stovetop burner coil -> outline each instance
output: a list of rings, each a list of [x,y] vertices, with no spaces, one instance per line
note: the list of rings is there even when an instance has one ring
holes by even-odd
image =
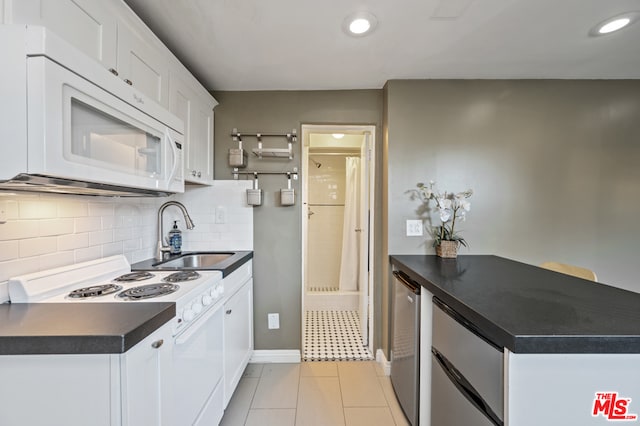
[[[144,271],[137,271],[122,275],[114,279],[114,281],[119,282],[130,282],[141,281],[149,279],[154,277],[154,274]]]
[[[189,281],[197,279],[201,276],[197,271],[178,271],[180,272],[173,273],[164,278],[163,277],[163,281],[171,283],[182,282]]]
[[[84,298],[97,297],[106,295],[114,293],[120,291],[123,287],[119,285],[113,284],[105,284],[101,285],[98,285],[76,289],[69,293],[68,298]]]
[[[158,297],[170,294],[178,290],[180,288],[177,284],[161,283],[151,284],[133,287],[119,293],[116,297],[121,299],[133,301],[134,300],[140,300]]]

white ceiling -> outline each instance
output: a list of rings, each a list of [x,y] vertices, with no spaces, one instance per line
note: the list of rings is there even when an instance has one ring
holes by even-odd
[[[598,22],[621,13],[640,9],[640,0],[262,0],[125,0],[209,90],[294,90],[380,88],[390,79],[469,78],[557,78],[598,79],[640,78],[640,21],[617,33],[599,37],[590,37],[587,32]],[[378,28],[369,36],[357,38],[346,35],[341,28],[346,15],[367,10],[378,18]]]

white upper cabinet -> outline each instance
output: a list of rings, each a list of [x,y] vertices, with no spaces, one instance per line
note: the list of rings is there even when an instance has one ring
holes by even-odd
[[[102,2],[93,0],[14,0],[6,10],[11,12],[11,17],[5,16],[5,23],[42,25],[48,28],[89,56],[103,64],[108,69],[115,69],[116,65],[117,23],[117,18]],[[1,5],[9,4],[8,0],[4,0]]]
[[[168,109],[184,121],[184,172],[185,180],[193,183],[210,184],[213,179],[213,127],[214,123],[213,108],[218,104],[210,94],[122,0],[0,0],[0,22],[39,25],[45,26],[92,58],[98,61],[125,84],[129,84],[151,100]]]
[[[183,149],[185,161],[184,166],[185,171],[184,176],[186,181],[194,183],[209,184],[213,181],[213,109],[216,104],[211,97],[202,96],[202,92],[206,93],[203,88],[199,93],[197,84],[189,84],[184,81],[189,79],[184,73],[172,72],[170,77],[169,94],[170,111],[183,120],[185,131],[184,135],[185,145]]]
[[[140,33],[126,24],[120,22],[118,26],[117,41],[117,70],[120,78],[140,91],[159,104],[168,107],[168,79],[170,63],[167,57],[162,55],[161,51],[156,49],[146,41]]]

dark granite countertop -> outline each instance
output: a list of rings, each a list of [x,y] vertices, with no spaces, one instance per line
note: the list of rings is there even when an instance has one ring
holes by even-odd
[[[515,353],[640,353],[640,294],[550,271],[534,266],[495,256],[476,255],[460,256],[455,260],[426,255],[393,255],[390,260],[395,269],[402,270],[423,287],[477,326],[480,332],[499,346],[504,347]]]
[[[139,342],[173,318],[176,313],[175,304],[167,302],[148,302],[144,303],[92,303],[88,304],[70,303],[0,304],[0,355],[37,354],[91,354],[124,353]]]
[[[219,263],[218,263],[211,267],[191,268],[188,269],[211,270],[221,271],[224,277],[230,274],[249,260],[253,258],[253,251],[242,251],[230,250],[228,251],[209,251],[183,252],[179,255],[170,256],[167,261],[180,257],[184,255],[200,253],[235,253],[234,255]],[[134,271],[173,270],[182,270],[186,268],[174,267],[166,267],[161,264],[154,266],[157,260],[152,258],[131,265],[131,270]]]

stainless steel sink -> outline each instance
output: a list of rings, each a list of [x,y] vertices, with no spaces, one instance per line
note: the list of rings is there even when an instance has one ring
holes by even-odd
[[[235,254],[236,253],[195,253],[191,254],[185,254],[180,257],[153,265],[158,267],[165,268],[165,267],[187,269],[204,269],[209,268],[217,264],[222,262]]]

